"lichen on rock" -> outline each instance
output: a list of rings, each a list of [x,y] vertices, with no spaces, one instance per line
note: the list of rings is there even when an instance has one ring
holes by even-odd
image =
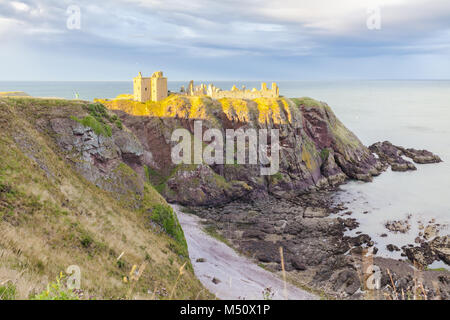
[[[230,99],[213,100],[207,97],[189,97],[172,95],[162,101],[142,103],[121,99],[111,100],[98,100],[117,113],[126,126],[132,130],[144,146],[144,154],[159,155],[159,159],[144,159],[144,164],[166,179],[162,192],[163,195],[172,201],[183,203],[193,201],[195,205],[227,202],[250,193],[254,198],[268,192],[285,197],[290,197],[313,190],[334,186],[350,178],[359,180],[370,181],[374,175],[380,174],[383,168],[381,164],[373,155],[336,117],[327,104],[308,98],[291,99],[285,98],[264,98],[252,100]],[[176,128],[185,128],[193,134],[194,120],[201,120],[204,128],[216,128],[224,132],[228,129],[278,129],[280,137],[280,169],[277,179],[258,175],[259,165],[206,165],[186,171],[186,168],[173,175],[176,166],[171,163],[170,154],[171,147],[170,138],[172,130]],[[196,183],[199,178],[203,183]]]

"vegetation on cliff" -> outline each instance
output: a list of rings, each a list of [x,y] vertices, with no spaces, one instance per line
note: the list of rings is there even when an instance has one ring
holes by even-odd
[[[204,205],[219,204],[250,194],[272,193],[282,196],[292,196],[312,190],[338,184],[349,178],[369,181],[382,167],[368,149],[362,145],[358,138],[341,123],[327,104],[310,98],[263,98],[251,100],[225,98],[216,101],[206,96],[185,96],[173,94],[162,101],[142,103],[122,98],[110,100],[96,100],[116,112],[126,126],[132,130],[140,140],[149,156],[146,165],[150,174],[148,179],[166,199],[184,204]],[[185,128],[193,134],[194,120],[202,120],[203,129],[215,128],[224,132],[228,129],[279,129],[281,149],[280,154],[280,171],[275,178],[259,176],[259,165],[206,165],[176,166],[172,164],[170,156],[171,144],[171,134],[175,128]]]
[[[122,129],[123,127],[120,119],[115,115],[109,115],[106,109],[102,104],[97,103],[95,104],[89,104],[87,107],[89,114],[82,119],[72,116],[71,119],[76,121],[83,125],[83,126],[91,128],[96,135],[102,135],[107,137],[111,137],[112,133],[110,124],[114,124],[117,128]]]
[[[206,96],[184,96],[173,94],[163,100],[157,102],[149,101],[145,103],[121,98],[117,98],[112,100],[96,99],[96,102],[104,104],[111,110],[120,110],[135,116],[145,116],[163,118],[195,119],[212,121],[217,120],[218,115],[214,115],[214,111],[221,110],[230,120],[234,118],[241,122],[247,122],[255,120],[255,119],[261,123],[272,122],[276,124],[286,124],[292,120],[288,103],[285,99],[281,98],[277,99],[273,98],[260,98],[252,101],[232,98],[225,98],[218,100],[214,100]]]
[[[116,298],[168,299],[182,266],[187,263],[185,272],[178,282],[173,298],[199,299],[212,297],[194,276],[188,257],[185,239],[176,217],[166,202],[141,175],[143,171],[141,147],[136,137],[125,127],[118,128],[116,116],[98,105],[94,107],[85,102],[50,99],[16,98],[0,98],[0,228],[2,235],[0,241],[0,297],[5,298],[44,298],[48,285],[71,265],[79,266],[81,270],[81,288],[85,298],[105,299]],[[72,119],[84,119],[89,116],[101,119],[111,127],[111,135],[105,135]],[[137,270],[135,266],[144,268],[137,281],[130,270]]]

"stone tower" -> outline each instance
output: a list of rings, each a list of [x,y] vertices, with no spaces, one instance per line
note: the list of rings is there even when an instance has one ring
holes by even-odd
[[[163,71],[154,72],[151,78],[151,100],[154,101],[159,101],[165,99],[168,95],[168,91],[167,78],[163,77]]]
[[[146,102],[150,100],[156,102],[165,99],[168,95],[168,91],[167,78],[163,77],[163,71],[154,72],[151,78],[142,77],[141,71],[139,75],[133,79],[134,93],[134,100],[141,102]]]
[[[272,85],[273,98],[274,97],[279,97],[279,88],[277,84],[278,83],[273,82]]]
[[[141,72],[139,72],[138,76],[133,79],[134,95],[134,100],[136,101],[145,102],[151,99],[151,78],[143,78]]]

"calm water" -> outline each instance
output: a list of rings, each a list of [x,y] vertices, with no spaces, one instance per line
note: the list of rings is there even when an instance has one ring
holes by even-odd
[[[450,224],[450,81],[370,81],[302,82],[279,82],[281,94],[290,97],[309,96],[328,103],[343,122],[367,145],[384,140],[407,147],[425,148],[440,155],[444,162],[436,165],[418,165],[418,171],[403,173],[386,172],[371,183],[352,182],[344,186],[338,198],[351,203],[347,204],[361,224],[360,228],[351,232],[361,231],[370,235],[376,242],[381,254],[400,258],[399,254],[388,253],[384,246],[390,243],[400,246],[413,242],[418,233],[417,224],[418,219],[425,223],[434,218],[442,224]],[[81,99],[106,98],[113,98],[119,94],[132,92],[132,86],[130,82],[0,82],[0,91],[20,90],[34,96],[44,96],[74,98],[77,91]],[[396,235],[388,232],[384,227],[384,221],[395,219],[404,219],[408,214],[412,214],[412,229],[407,235]],[[181,85],[187,86],[188,82],[169,82],[169,90],[178,91]],[[217,81],[213,84],[224,89],[230,89],[233,83]],[[238,82],[237,86],[260,87],[260,82]],[[378,237],[383,233],[389,233],[387,238]],[[369,210],[369,214],[361,213]],[[448,233],[448,227],[443,233]]]

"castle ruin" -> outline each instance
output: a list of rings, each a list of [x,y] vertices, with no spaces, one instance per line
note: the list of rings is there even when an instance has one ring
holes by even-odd
[[[228,91],[223,90],[211,84],[207,85],[203,84],[195,86],[194,81],[190,81],[189,85],[186,90],[183,85],[180,91],[180,94],[190,96],[208,96],[213,99],[231,98],[242,99],[247,99],[251,100],[259,98],[279,98],[279,88],[276,83],[272,83],[271,89],[268,88],[266,83],[262,83],[260,91],[255,88],[249,90],[244,86],[240,89],[233,85],[233,87]],[[141,72],[133,79],[134,91],[134,100],[141,102],[153,101],[156,102],[165,99],[168,95],[168,81],[166,77],[163,77],[163,71],[160,71],[153,73],[152,77],[143,77]]]
[[[143,77],[140,71],[138,76],[133,79],[134,93],[134,100],[140,102],[155,101],[153,102],[159,101],[165,99],[168,95],[168,91],[167,78],[163,76],[162,70],[157,72],[153,73],[152,77]]]
[[[270,98],[279,98],[279,88],[276,83],[272,83],[272,88],[269,90],[266,83],[262,83],[260,91],[255,88],[250,90],[243,86],[242,89],[238,89],[234,84],[230,91],[224,91],[220,88],[216,87],[212,84],[207,85],[203,84],[194,87],[194,81],[191,81],[187,90],[186,93],[189,96],[201,96],[205,95],[210,97],[213,99],[231,98],[242,99]]]

